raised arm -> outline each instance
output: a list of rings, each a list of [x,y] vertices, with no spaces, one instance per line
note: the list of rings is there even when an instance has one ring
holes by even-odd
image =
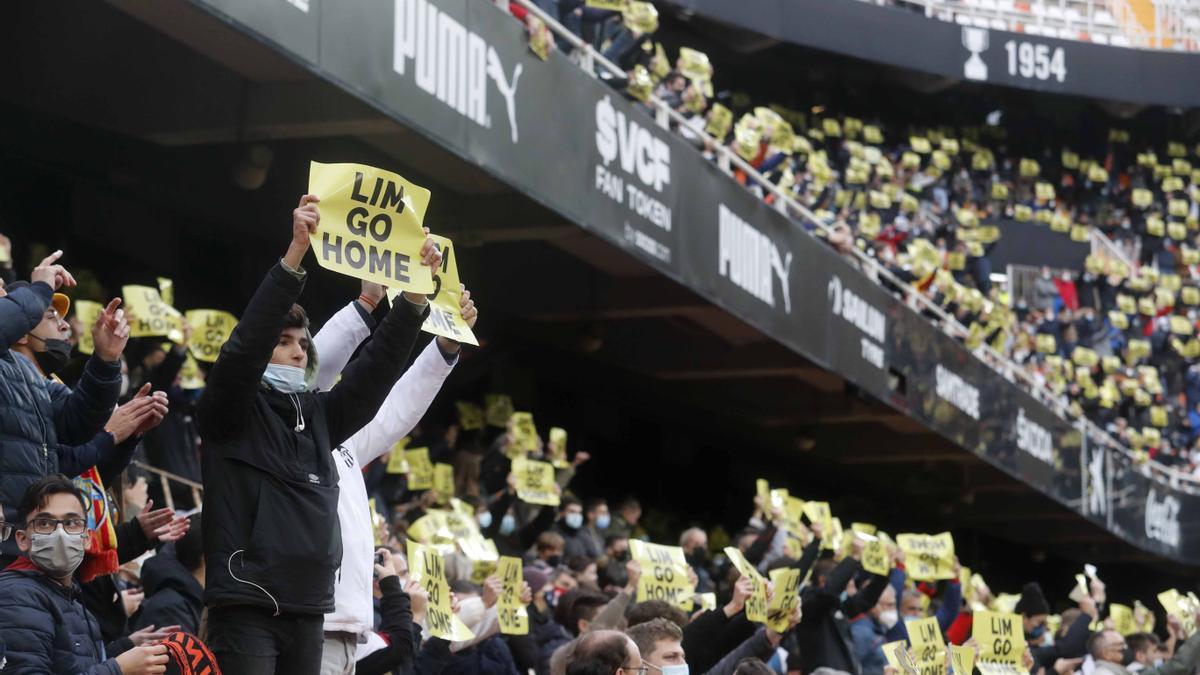
[[[87,362],[79,381],[73,389],[53,381],[48,383],[48,393],[51,399],[57,439],[61,444],[76,445],[87,442],[101,429],[111,414],[120,394],[120,358],[129,337],[129,327],[118,297],[109,302],[92,327],[94,354]]]
[[[320,391],[329,391],[359,345],[369,337],[376,324],[371,313],[383,296],[382,286],[364,280],[360,297],[347,305],[333,315],[313,338],[319,359],[319,369],[315,386]]]
[[[198,404],[198,419],[201,436],[212,438],[228,437],[238,432],[251,412],[257,388],[282,332],[287,313],[302,291],[306,274],[300,264],[309,245],[309,236],[315,230],[319,217],[315,195],[305,195],[293,213],[292,241],[283,259],[271,268],[250,301],[239,322],[224,345],[206,380],[206,387]]]
[[[375,418],[355,434],[347,444],[356,453],[360,465],[364,466],[387,451],[412,430],[425,414],[449,374],[457,362],[457,358],[452,358],[449,362],[436,341],[431,341],[413,363],[392,388]]]
[[[326,418],[328,423],[330,443],[335,448],[371,421],[404,371],[414,344],[429,310],[428,300],[424,295],[405,293],[393,305],[378,329],[356,359],[345,368],[341,382],[325,395]],[[428,237],[421,252],[423,265],[434,267],[440,264],[440,252]]]

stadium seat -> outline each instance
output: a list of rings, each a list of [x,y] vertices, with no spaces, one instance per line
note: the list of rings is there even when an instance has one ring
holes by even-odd
[[[1090,36],[1092,42],[1105,45],[1109,44],[1109,39],[1107,34],[1103,33],[1092,33]]]
[[[990,28],[990,21],[986,17],[982,16],[973,16],[972,19],[972,23],[977,27],[986,28]]]
[[[1008,24],[1005,20],[998,18],[993,18],[991,21],[991,28],[997,30],[1009,30]]]
[[[1130,41],[1128,37],[1123,34],[1115,34],[1111,36],[1110,43],[1111,45],[1116,46],[1126,47],[1130,46]]]
[[[957,13],[955,16],[955,20],[957,24],[964,25],[971,25],[971,18],[968,14],[962,13]]]
[[[1111,13],[1103,9],[1097,9],[1092,16],[1092,20],[1094,24],[1105,26],[1116,26],[1116,23]]]

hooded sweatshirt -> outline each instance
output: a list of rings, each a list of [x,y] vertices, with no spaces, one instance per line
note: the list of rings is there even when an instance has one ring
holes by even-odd
[[[198,406],[199,432],[205,442],[202,463],[205,492],[204,544],[206,564],[205,604],[210,607],[248,605],[303,615],[326,614],[334,609],[334,576],[343,556],[338,518],[338,473],[331,452],[373,418],[393,385],[401,375],[428,309],[402,301],[391,310],[359,357],[344,371],[342,381],[329,392],[280,393],[261,381],[284,326],[285,317],[302,290],[304,273],[285,269],[280,262],[273,267],[259,287],[212,368]],[[316,355],[310,343],[309,379],[315,381]]]

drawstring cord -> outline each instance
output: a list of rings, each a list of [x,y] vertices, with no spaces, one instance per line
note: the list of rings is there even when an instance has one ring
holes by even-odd
[[[253,586],[261,591],[271,599],[275,606],[275,611],[273,616],[280,616],[280,608],[275,598],[263,587],[255,583],[241,579],[234,574],[232,570],[232,561],[233,557],[239,554],[244,554],[244,549],[240,549],[233,552],[228,559],[227,567],[230,575],[235,581]]]
[[[294,431],[298,433],[303,432],[306,427],[305,421],[302,412],[298,395],[293,393],[287,394],[295,407],[297,419]]]

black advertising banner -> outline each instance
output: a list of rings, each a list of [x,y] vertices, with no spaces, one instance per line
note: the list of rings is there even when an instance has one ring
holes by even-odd
[[[1163,481],[1150,478],[1148,467],[1134,465],[1127,458],[1114,456],[1110,458],[1111,482],[1107,487],[1112,512],[1109,528],[1124,539],[1161,555],[1195,561],[1200,554],[1200,504],[1195,496],[1182,492]]]
[[[1189,563],[1169,518],[1178,515],[1181,533],[1200,526],[1198,498],[1127,471],[1114,477],[1111,453],[1081,440],[1079,432],[861,272],[854,260],[847,260],[733,180],[671,131],[659,127],[647,110],[583,72],[557,52],[545,63],[529,53],[522,25],[490,4],[474,0],[378,0],[338,4],[312,1],[310,12],[320,10],[318,73],[600,237],[620,247],[801,354],[1072,509],[1148,550]],[[194,0],[223,17],[261,37],[273,34],[271,13],[224,14],[224,0]],[[1141,508],[1107,486],[1116,477],[1147,498]],[[283,22],[295,5],[279,0],[274,7]]]
[[[1174,51],[1122,48],[956,24],[926,17],[921,12],[851,0],[759,0],[749,3],[724,0],[670,0],[688,10],[777,39],[855,57],[960,80],[1155,105],[1194,107],[1200,104],[1200,87],[1195,86],[1200,68],[1200,54]]]
[[[476,0],[399,0],[369,3],[378,13],[348,4],[324,3],[321,28],[321,67],[325,73],[402,122],[422,131],[473,163],[486,168],[568,218],[596,230],[637,255],[673,269],[676,231],[674,219],[679,182],[672,178],[672,156],[692,156],[688,146],[675,135],[655,125],[653,119],[614,90],[581,75],[579,69],[559,54],[543,63],[528,50],[523,26],[487,3]],[[562,119],[575,120],[575,125],[556,123]]]
[[[318,36],[319,10],[328,0],[205,0],[201,5],[213,10],[220,16],[240,26],[248,28],[260,37],[274,44],[309,66],[315,66],[318,61]]]

